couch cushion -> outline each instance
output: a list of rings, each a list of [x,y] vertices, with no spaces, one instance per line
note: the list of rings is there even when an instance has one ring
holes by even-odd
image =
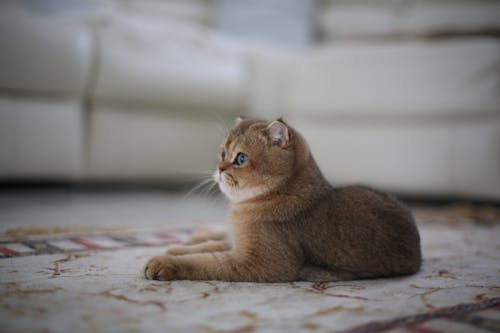
[[[470,1],[465,0],[407,0],[397,1],[371,0],[350,1],[336,0],[328,0],[318,15],[318,29],[326,40],[332,40],[348,38],[361,38],[382,36],[427,35],[447,33],[455,33],[496,32],[500,29],[500,2],[496,0]]]
[[[452,146],[452,126],[445,124],[440,124],[433,126],[417,126],[408,123],[395,125],[382,122],[375,123],[367,122],[356,123],[348,122],[317,123],[304,120],[297,120],[291,119],[292,123],[298,128],[307,140],[316,159],[325,177],[337,185],[364,184],[398,192],[411,193],[427,193],[451,194],[455,192],[450,155]]]
[[[40,179],[63,180],[76,179],[80,177],[84,165],[83,120],[81,109],[81,101],[77,98],[54,98],[16,97],[2,95],[0,99],[0,179]]]
[[[240,52],[222,38],[211,34],[207,29],[200,25],[123,11],[116,9],[101,28],[99,35],[100,39],[99,48],[100,69],[95,94],[98,101],[109,101],[120,103],[143,103],[149,105],[171,105],[225,111],[240,108],[242,104],[244,78]]]
[[[244,40],[252,40],[261,42],[266,41],[274,44],[292,46],[309,46],[313,40],[314,36],[314,24],[316,4],[315,0],[254,0],[250,1],[244,0],[215,0],[214,5],[213,24],[216,29],[228,34]]]
[[[83,16],[63,9],[53,12],[49,10],[44,10],[36,6],[23,6],[23,2],[0,2],[0,44],[2,45],[0,55],[0,89],[42,92],[80,94],[84,91],[91,61],[92,42],[91,33]]]
[[[131,107],[126,109],[109,106],[103,106],[97,108],[91,115],[91,123],[92,133],[89,144],[89,162],[88,179],[125,180],[144,180],[173,179],[187,181],[195,180],[194,176],[207,172],[215,167],[217,151],[222,138],[220,121],[210,117],[177,115],[173,112],[166,112],[162,110],[140,107]]]
[[[500,42],[495,39],[460,39],[447,41],[396,42],[381,44],[371,44],[343,43],[301,54],[284,57],[259,55],[252,58],[252,94],[250,108],[260,115],[287,115],[368,117],[373,116],[444,116],[494,112],[500,112],[500,96],[498,92],[500,81],[500,71],[497,65],[500,58]]]
[[[458,119],[451,121],[436,121],[428,123],[415,123],[411,122],[389,123],[383,121],[347,122],[342,121],[318,123],[304,119],[300,120],[291,118],[290,122],[305,136],[324,175],[336,185],[366,184],[401,193],[412,194],[429,194],[483,198],[496,200],[500,199],[500,115],[478,117],[465,121]]]

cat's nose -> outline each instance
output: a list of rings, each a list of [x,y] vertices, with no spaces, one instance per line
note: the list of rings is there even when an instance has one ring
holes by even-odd
[[[227,170],[231,165],[232,164],[228,162],[224,162],[218,165],[218,169],[220,174]]]

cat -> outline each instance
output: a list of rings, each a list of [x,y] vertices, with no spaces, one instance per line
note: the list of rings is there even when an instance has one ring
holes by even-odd
[[[222,144],[214,177],[223,193],[229,198],[231,205],[229,220],[232,231],[232,242],[223,233],[195,237],[186,244],[191,246],[172,248],[165,255],[154,257],[145,265],[144,274],[147,279],[164,280],[212,280],[262,282],[317,281],[334,281],[409,275],[418,272],[422,261],[419,233],[410,210],[390,195],[361,186],[334,188],[323,177],[303,137],[281,119],[270,122],[256,119],[239,118]]]

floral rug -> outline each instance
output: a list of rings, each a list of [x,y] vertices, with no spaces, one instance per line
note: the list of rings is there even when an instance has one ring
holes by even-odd
[[[421,271],[417,275],[401,278],[325,283],[298,282],[274,284],[174,281],[170,282],[148,281],[143,278],[141,269],[150,256],[162,253],[166,247],[181,243],[202,227],[153,228],[142,230],[131,228],[56,228],[44,227],[9,230],[0,236],[0,332],[198,332],[214,333],[289,332],[408,332],[423,333],[446,332],[500,332],[500,215],[495,208],[481,209],[468,206],[456,206],[439,209],[416,209],[422,241],[424,261]],[[222,228],[216,225],[203,228]]]

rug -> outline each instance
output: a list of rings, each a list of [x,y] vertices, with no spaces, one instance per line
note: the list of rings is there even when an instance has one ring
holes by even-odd
[[[165,282],[144,280],[141,269],[150,256],[161,254],[167,247],[179,244],[201,229],[222,229],[221,225],[203,226],[198,225],[170,228],[153,228],[145,230],[130,228],[41,227],[9,230],[0,237],[0,332],[176,332],[237,333],[266,332],[409,332],[422,333],[445,332],[500,332],[500,220],[497,210],[463,206],[415,210],[422,239],[424,262],[420,273],[409,277],[325,283],[300,282],[271,284],[261,283],[233,283],[213,281],[177,281]]]

